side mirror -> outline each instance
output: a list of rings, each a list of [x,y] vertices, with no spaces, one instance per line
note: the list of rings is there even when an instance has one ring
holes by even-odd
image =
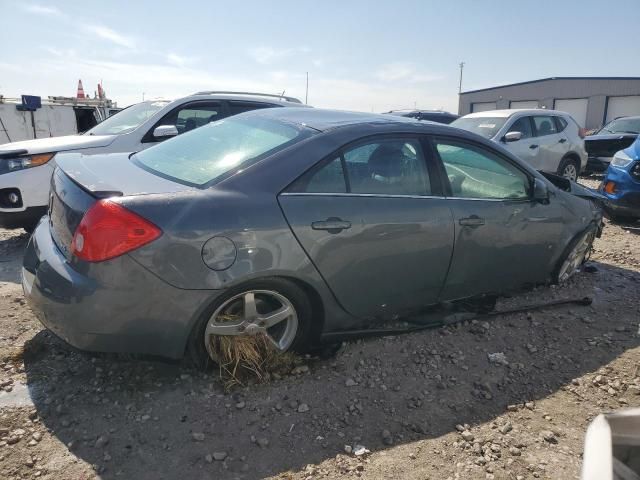
[[[504,141],[508,143],[510,142],[514,142],[520,140],[522,137],[522,132],[516,131],[512,131],[507,133],[506,133],[503,138]]]
[[[533,184],[533,200],[543,203],[549,201],[549,192],[547,184],[542,180],[538,178],[535,178]]]
[[[157,139],[163,139],[175,136],[179,133],[175,125],[162,125],[155,128],[153,132],[153,137]]]

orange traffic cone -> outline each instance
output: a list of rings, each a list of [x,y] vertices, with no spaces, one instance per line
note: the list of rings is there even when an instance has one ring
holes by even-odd
[[[82,99],[86,98],[85,95],[83,87],[82,82],[80,79],[78,82],[77,94],[77,98]]]

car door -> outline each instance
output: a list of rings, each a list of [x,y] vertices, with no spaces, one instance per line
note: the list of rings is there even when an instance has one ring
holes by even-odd
[[[554,202],[545,204],[532,200],[531,191],[532,178],[516,162],[485,146],[469,141],[443,137],[434,139],[434,147],[446,176],[447,199],[452,210],[456,229],[454,253],[446,283],[442,293],[441,300],[453,300],[481,294],[496,293],[518,288],[523,285],[544,282],[548,276],[555,246],[561,241],[563,228],[562,214]]]
[[[452,216],[446,200],[441,196],[441,183],[424,154],[425,149],[417,136],[387,137],[383,136],[350,145],[320,163],[300,178],[279,196],[280,205],[295,235],[344,309],[358,317],[393,316],[436,302],[445,280],[452,253],[454,232]]]
[[[520,140],[509,142],[503,142],[503,146],[511,152],[534,168],[539,169],[541,164],[540,157],[540,149],[537,140],[533,134],[532,120],[530,116],[524,116],[512,120],[511,125],[506,128],[506,133],[515,132],[520,132],[521,136]]]
[[[172,126],[176,127],[178,134],[182,134],[211,122],[228,116],[226,105],[220,101],[209,101],[195,101],[185,103],[173,109],[151,127],[142,138],[139,150],[146,148],[166,139],[172,137],[156,138],[153,133],[156,128],[160,126]]]
[[[536,137],[536,141],[539,145],[540,165],[537,169],[553,173],[557,172],[560,163],[567,149],[567,139],[558,131],[556,123],[552,115],[533,115],[533,121]]]

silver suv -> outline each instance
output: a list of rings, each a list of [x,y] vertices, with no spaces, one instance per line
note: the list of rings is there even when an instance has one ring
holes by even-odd
[[[450,125],[481,135],[498,143],[538,170],[554,173],[575,181],[588,162],[581,130],[576,121],[567,113],[558,111],[541,109],[512,109],[487,111],[469,114],[454,121]]]

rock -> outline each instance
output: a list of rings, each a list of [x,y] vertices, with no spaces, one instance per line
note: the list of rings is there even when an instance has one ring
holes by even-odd
[[[224,451],[220,451],[218,452],[214,452],[213,455],[213,459],[216,461],[224,461],[227,457],[228,453]]]
[[[297,410],[299,414],[300,413],[305,413],[309,411],[310,409],[310,407],[305,403],[303,403],[299,405]]]
[[[470,431],[466,430],[462,432],[461,431],[461,435],[464,440],[468,442],[472,442],[474,440],[474,436]]]
[[[371,452],[367,448],[362,445],[356,445],[353,450],[353,454],[358,457],[363,456]]]
[[[262,448],[265,448],[269,446],[269,440],[266,438],[261,438],[257,440],[257,444]]]
[[[192,434],[192,439],[195,441],[201,442],[204,441],[205,437],[205,434],[200,432],[195,432],[193,433]]]
[[[212,463],[213,462],[213,458],[211,454],[207,454],[205,457],[205,461],[208,463]]]
[[[357,386],[358,385],[356,381],[351,378],[349,378],[345,381],[345,385],[346,387],[350,387]]]
[[[466,429],[463,425],[459,424],[458,423],[455,427],[458,432],[462,432],[466,430]]]
[[[530,410],[534,410],[535,406],[534,402],[526,402],[524,407]]]
[[[511,422],[507,422],[502,427],[501,426],[499,430],[502,434],[506,434],[510,432],[513,428]]]
[[[235,407],[239,410],[245,408],[246,404],[244,401],[239,401],[241,402],[236,403]]]
[[[109,442],[109,441],[108,437],[104,436],[99,436],[95,443],[95,447],[98,448],[104,448]]]
[[[292,370],[291,374],[295,375],[299,375],[310,372],[309,371],[309,367],[306,365],[301,365],[296,367]]]
[[[344,452],[348,454],[351,454],[353,450],[351,446],[349,445],[345,445],[344,448]]]
[[[498,352],[494,353],[488,353],[487,355],[489,362],[493,364],[500,365],[508,366],[509,364],[504,353],[502,352]]]
[[[551,431],[542,431],[542,436],[545,441],[552,444],[557,444],[558,440],[555,434]]]
[[[385,430],[382,431],[382,435],[383,443],[388,446],[393,444],[393,439],[392,435],[390,431],[385,429]]]
[[[511,447],[509,450],[509,453],[514,456],[519,456],[521,455],[521,451],[519,448],[515,447]]]

